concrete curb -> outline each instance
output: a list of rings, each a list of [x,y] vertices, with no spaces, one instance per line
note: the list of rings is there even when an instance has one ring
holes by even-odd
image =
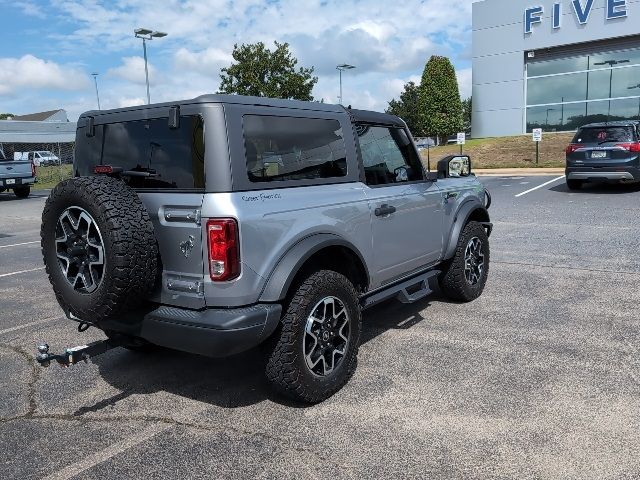
[[[546,176],[555,175],[557,176],[564,175],[566,169],[562,168],[499,168],[495,169],[473,169],[473,173],[479,176]]]

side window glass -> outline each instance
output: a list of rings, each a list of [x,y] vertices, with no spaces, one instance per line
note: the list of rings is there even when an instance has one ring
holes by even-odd
[[[361,124],[356,127],[358,133],[367,185],[379,185],[401,183],[423,180],[423,175],[421,165],[409,138],[404,130],[399,128],[391,128]]]
[[[253,182],[262,182],[343,177],[347,174],[346,152],[342,129],[338,120],[250,115],[245,115],[243,120],[248,178]]]

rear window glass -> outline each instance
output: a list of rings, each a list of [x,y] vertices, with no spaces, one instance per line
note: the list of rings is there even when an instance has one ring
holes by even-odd
[[[635,141],[633,131],[633,127],[610,127],[595,127],[581,128],[577,133],[573,140],[573,143],[598,144],[612,142],[631,142]]]
[[[243,119],[248,178],[253,182],[259,182],[344,177],[347,173],[346,153],[342,130],[338,120],[267,116],[245,115]]]
[[[99,165],[108,165],[121,168],[131,174],[121,176],[132,188],[204,189],[204,149],[203,122],[200,116],[180,116],[180,127],[173,129],[169,127],[167,118],[114,123],[95,126],[95,136],[87,137],[79,131],[76,158],[80,160],[77,171],[78,175],[92,175],[94,166]]]

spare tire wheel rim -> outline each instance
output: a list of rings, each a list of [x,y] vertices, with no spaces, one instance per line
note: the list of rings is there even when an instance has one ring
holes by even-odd
[[[56,254],[60,268],[69,285],[77,292],[87,294],[94,292],[101,284],[105,271],[105,261],[104,244],[100,230],[94,218],[83,208],[76,206],[70,206],[60,215],[56,226]]]
[[[321,377],[327,376],[337,368],[344,358],[348,347],[351,332],[349,315],[345,305],[338,297],[328,296],[319,301],[313,308],[306,322],[303,343],[303,350],[306,364],[312,374]]]
[[[467,283],[472,286],[477,285],[481,280],[484,270],[484,257],[482,241],[477,237],[473,237],[468,242],[465,250],[464,261],[464,272]]]

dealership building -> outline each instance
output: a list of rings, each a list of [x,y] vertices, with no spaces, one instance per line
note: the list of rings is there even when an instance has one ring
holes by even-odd
[[[537,127],[547,131],[570,131],[589,122],[631,119],[640,119],[640,0],[482,0],[473,4],[473,103],[472,136],[486,137],[524,134]]]

